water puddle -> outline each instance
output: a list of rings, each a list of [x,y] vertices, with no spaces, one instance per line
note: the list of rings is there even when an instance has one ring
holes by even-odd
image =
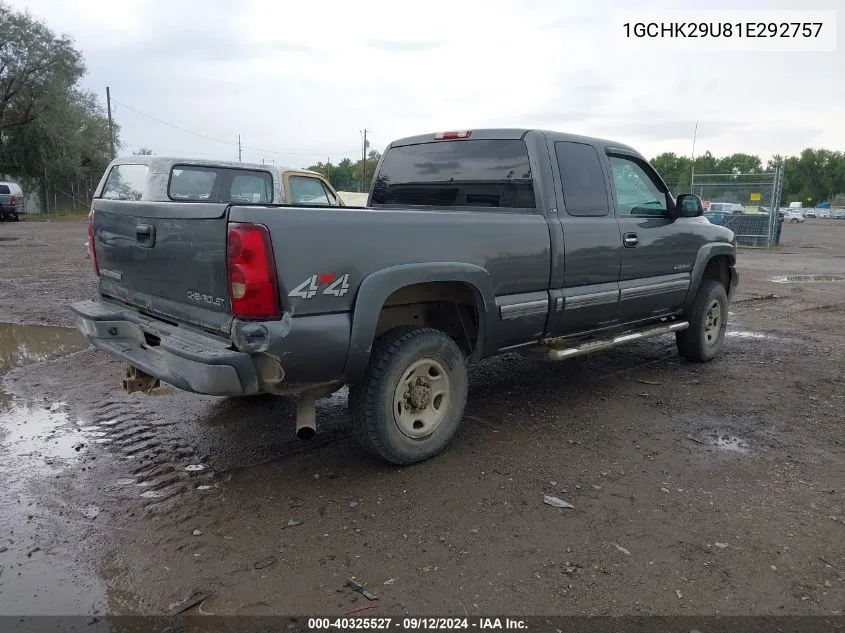
[[[765,334],[749,331],[727,331],[725,336],[737,338],[752,339],[762,339],[775,338]]]
[[[828,274],[824,275],[801,275],[779,276],[775,277],[769,280],[775,283],[796,283],[819,282],[834,282],[845,281],[845,275],[833,275]]]
[[[48,407],[27,404],[11,398],[0,393],[0,431],[3,435],[2,450],[5,455],[4,463],[10,464],[14,458],[41,458],[47,466],[53,466],[58,461],[78,460],[86,445],[86,438],[76,426],[68,424],[67,413],[64,407],[55,408],[55,404]],[[27,464],[32,464],[32,460],[27,460]]]
[[[739,453],[749,453],[749,448],[748,443],[744,440],[738,437],[725,434],[720,434],[711,440],[712,445],[722,450]]]
[[[89,345],[83,335],[76,329],[64,327],[0,323],[0,374],[4,373],[13,368],[28,364],[46,361],[86,349]]]

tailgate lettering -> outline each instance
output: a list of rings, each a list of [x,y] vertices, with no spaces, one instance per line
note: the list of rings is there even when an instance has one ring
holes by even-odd
[[[185,293],[188,299],[196,303],[202,303],[212,305],[216,307],[223,307],[225,304],[225,300],[221,298],[191,290],[189,290]]]
[[[122,272],[103,268],[99,270],[101,276],[109,278],[118,281],[122,281]]]

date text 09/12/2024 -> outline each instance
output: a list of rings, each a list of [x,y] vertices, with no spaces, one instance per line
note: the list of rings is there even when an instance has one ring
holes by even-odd
[[[308,630],[376,630],[409,631],[440,630],[527,630],[527,624],[524,620],[516,618],[468,618],[404,617],[400,618],[382,617],[361,618],[349,617],[337,618],[308,618]]]

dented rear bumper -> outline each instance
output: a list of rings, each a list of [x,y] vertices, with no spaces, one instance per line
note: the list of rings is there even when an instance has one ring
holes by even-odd
[[[250,354],[232,349],[232,343],[227,339],[184,327],[177,327],[141,314],[118,303],[89,300],[73,304],[71,309],[76,316],[78,327],[94,347],[122,360],[163,381],[184,390],[202,394],[222,396],[252,395],[261,391],[255,365]]]

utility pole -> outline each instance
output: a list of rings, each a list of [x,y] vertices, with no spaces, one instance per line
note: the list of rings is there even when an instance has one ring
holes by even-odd
[[[112,158],[116,157],[115,141],[114,139],[113,126],[111,106],[110,91],[110,87],[108,85],[106,88],[107,106],[108,124],[111,153]]]
[[[42,185],[43,193],[43,199],[45,208],[45,212],[49,212],[48,187],[47,171],[46,162],[43,165],[43,172],[44,176]]]
[[[241,162],[242,160],[242,151],[241,140],[241,136],[239,133],[238,138],[238,161]]]
[[[362,192],[367,192],[366,175],[367,146],[367,131],[366,127],[363,131],[363,145],[362,152],[363,156],[362,169]]]
[[[694,192],[694,185],[695,163],[695,145],[697,136],[697,132],[699,121],[697,120],[696,122],[693,140],[692,149],[692,155],[691,159],[692,163],[691,170],[691,175],[690,192]]]

